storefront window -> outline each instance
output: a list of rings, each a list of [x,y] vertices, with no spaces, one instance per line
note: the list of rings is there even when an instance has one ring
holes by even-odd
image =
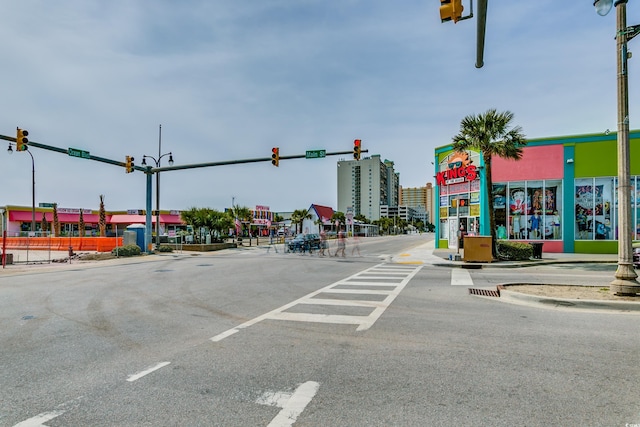
[[[500,183],[494,184],[493,189],[495,223],[496,227],[496,235],[498,239],[533,240],[541,240],[562,239],[561,216],[562,180],[538,180],[534,181]]]
[[[509,184],[509,221],[508,234],[510,239],[521,239],[526,238],[527,205],[527,201],[524,182],[515,182]]]
[[[612,231],[614,220],[613,206],[615,186],[613,178],[591,178],[587,179],[575,179],[575,218],[576,240],[609,240],[614,238]]]
[[[496,233],[497,239],[507,239],[507,222],[506,207],[507,201],[506,194],[507,184],[493,184],[493,204]]]
[[[561,220],[562,216],[560,214],[562,203],[562,191],[561,193],[562,184],[562,180],[546,180],[544,188],[544,239],[562,239],[562,227]]]

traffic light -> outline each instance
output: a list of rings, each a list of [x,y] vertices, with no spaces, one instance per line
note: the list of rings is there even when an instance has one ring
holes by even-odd
[[[126,165],[126,173],[130,173],[134,171],[134,157],[130,156],[126,156],[125,167]]]
[[[356,139],[355,141],[354,139],[353,156],[355,160],[360,160],[361,152],[361,141],[360,139]]]
[[[460,20],[464,8],[461,0],[441,0],[440,13],[442,23],[443,22],[453,20],[455,24]]]
[[[272,165],[276,166],[277,168],[279,165],[279,157],[280,159],[279,152],[279,147],[273,147],[272,150]]]
[[[22,130],[24,129],[17,128],[16,145],[16,151],[23,151],[27,150],[28,139],[27,138],[28,134],[29,134],[27,130]]]

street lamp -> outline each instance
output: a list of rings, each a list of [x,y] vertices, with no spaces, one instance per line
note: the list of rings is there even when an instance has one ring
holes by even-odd
[[[618,121],[617,142],[618,180],[618,222],[619,226],[618,239],[618,265],[615,275],[615,280],[610,283],[610,292],[619,295],[634,295],[640,292],[640,283],[636,280],[638,276],[634,269],[632,249],[630,165],[628,81],[627,68],[628,53],[627,48],[627,42],[640,32],[640,26],[626,27],[626,8],[627,0],[595,0],[594,5],[598,14],[604,17],[615,5],[617,18],[616,36],[617,52],[617,82],[618,108],[617,117]]]
[[[35,216],[35,169],[34,158],[30,151],[28,151],[28,146],[25,146],[25,151],[31,156],[32,164],[32,211],[31,232],[35,232],[36,225]],[[12,144],[10,142],[7,150],[9,154],[13,154]]]
[[[156,239],[156,249],[160,248],[160,172],[156,170]],[[142,165],[147,166],[146,159],[149,158],[153,160],[157,168],[159,168],[161,159],[166,156],[170,156],[168,162],[171,167],[174,162],[171,151],[161,155],[161,124],[159,130],[158,157],[156,158],[152,156],[147,155],[143,155]]]

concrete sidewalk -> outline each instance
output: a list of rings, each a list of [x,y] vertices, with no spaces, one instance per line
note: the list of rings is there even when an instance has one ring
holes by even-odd
[[[435,243],[433,240],[422,245],[415,247],[408,251],[393,257],[392,261],[397,263],[420,264],[428,264],[440,266],[475,269],[476,268],[513,268],[548,264],[571,263],[617,263],[617,254],[593,254],[571,253],[542,253],[542,259],[535,259],[524,261],[498,261],[489,263],[473,262],[464,262],[464,248],[459,251],[452,249],[435,249]],[[458,254],[462,257],[460,261],[451,260],[449,256],[454,256]]]
[[[523,261],[500,261],[489,263],[476,263],[450,260],[450,255],[457,254],[456,250],[434,248],[434,241],[431,241],[392,258],[392,262],[403,264],[423,264],[455,268],[477,269],[496,268],[512,268],[565,263],[606,263],[615,265],[617,261],[617,254],[587,254],[565,253],[542,253],[542,259]],[[491,297],[498,296],[500,301],[509,303],[549,308],[576,309],[586,311],[608,311],[622,313],[640,314],[640,297],[635,301],[623,301],[615,300],[615,296],[606,300],[573,299],[521,293],[503,288],[491,293]],[[459,254],[463,257],[464,251],[460,250]]]

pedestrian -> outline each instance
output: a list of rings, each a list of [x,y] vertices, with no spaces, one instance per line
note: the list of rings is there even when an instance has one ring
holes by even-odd
[[[325,256],[325,249],[326,249],[330,257],[331,255],[330,250],[329,250],[327,241],[326,237],[326,233],[324,229],[320,231],[320,248],[319,255],[321,256]]]
[[[359,246],[359,242],[360,243],[358,234],[354,233],[353,238],[352,253],[352,257],[357,250],[357,252],[359,257],[362,257]]]
[[[346,238],[345,234],[343,230],[338,231],[337,242],[337,248],[334,256],[337,257],[340,252],[342,256],[342,257],[346,257],[345,251],[346,247]]]

